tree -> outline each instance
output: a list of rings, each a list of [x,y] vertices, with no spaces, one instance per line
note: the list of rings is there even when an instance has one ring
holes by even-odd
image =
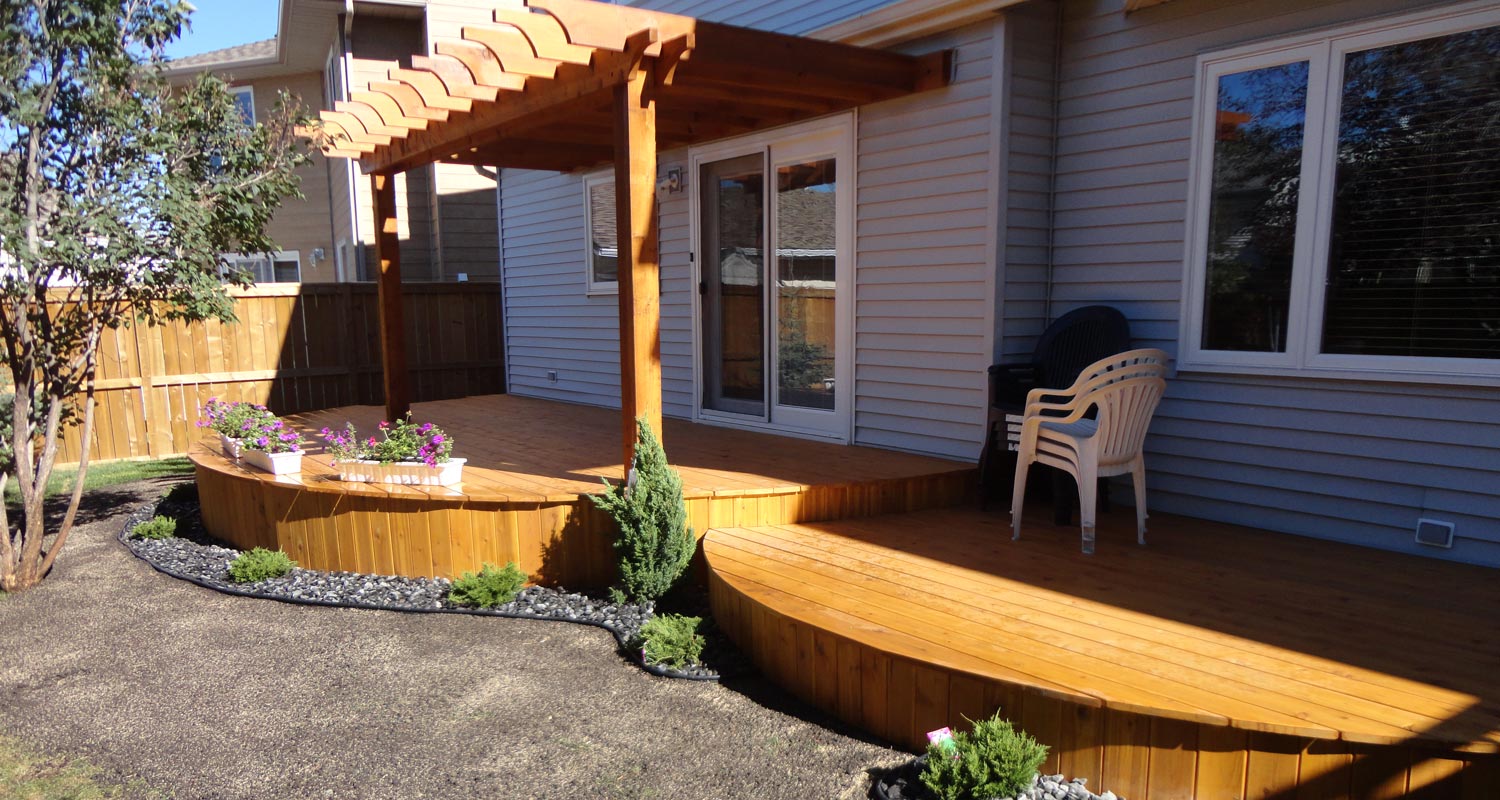
[[[14,516],[0,503],[0,590],[15,591],[33,586],[46,575],[64,544],[80,503],[93,423],[94,376],[102,334],[110,328],[170,320],[235,320],[228,286],[248,284],[249,276],[224,264],[220,253],[274,251],[265,226],[283,198],[298,194],[295,168],[307,160],[308,148],[294,133],[300,121],[286,96],[260,125],[242,119],[225,84],[208,76],[174,89],[164,77],[162,47],[179,35],[193,7],[181,0],[0,0],[0,329],[0,352],[10,373],[9,440],[0,455],[12,464],[0,477],[0,492],[12,478],[18,485],[21,506]],[[82,449],[75,482],[59,524],[48,532],[44,491],[58,456],[60,434],[68,424],[79,424]]]
[[[613,517],[621,530],[614,545],[620,556],[618,565],[621,585],[626,596],[635,601],[656,600],[674,587],[686,570],[696,549],[696,539],[687,524],[681,476],[669,466],[664,449],[644,418],[638,418],[635,452],[626,482],[613,487],[605,479],[606,493],[589,496],[596,506]]]

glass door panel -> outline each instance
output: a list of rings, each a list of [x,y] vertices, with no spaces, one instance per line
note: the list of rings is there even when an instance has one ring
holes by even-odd
[[[836,161],[830,158],[776,167],[777,183],[775,222],[776,260],[776,317],[777,405],[826,410],[835,409],[837,217]]]
[[[702,164],[699,178],[702,234],[703,353],[704,409],[766,418],[766,280],[764,258],[765,222],[765,167],[762,153]]]

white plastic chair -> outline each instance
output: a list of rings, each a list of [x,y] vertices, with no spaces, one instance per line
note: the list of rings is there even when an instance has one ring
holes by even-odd
[[[1099,478],[1130,473],[1134,484],[1139,545],[1145,543],[1146,496],[1143,445],[1149,423],[1165,389],[1166,352],[1144,348],[1105,358],[1085,369],[1073,386],[1065,390],[1039,389],[1029,392],[1021,429],[1012,506],[1013,540],[1019,539],[1028,469],[1034,463],[1043,463],[1073,475],[1078,487],[1082,533],[1082,550],[1086,555],[1094,552]],[[1088,416],[1091,409],[1098,409],[1093,418]]]

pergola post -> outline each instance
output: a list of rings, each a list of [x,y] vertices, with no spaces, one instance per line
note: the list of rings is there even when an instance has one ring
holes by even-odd
[[[376,254],[378,265],[378,306],[386,418],[393,421],[403,417],[410,411],[410,393],[405,344],[398,220],[396,216],[395,174],[376,173],[371,176],[374,213]]]
[[[657,169],[656,134],[656,111],[650,71],[639,67],[633,69],[627,82],[616,87],[614,95],[615,164],[621,400],[624,463],[628,469],[633,460],[637,417],[644,417],[658,437],[662,436],[658,235],[658,215],[655,188]]]

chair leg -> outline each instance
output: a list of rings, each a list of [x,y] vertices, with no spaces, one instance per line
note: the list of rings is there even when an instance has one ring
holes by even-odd
[[[1098,492],[1098,483],[1095,471],[1086,464],[1080,464],[1080,473],[1077,477],[1077,483],[1079,496],[1082,537],[1082,552],[1087,555],[1093,554],[1095,550],[1096,530],[1096,516]]]
[[[1135,496],[1137,525],[1138,529],[1138,545],[1145,545],[1146,522],[1147,516],[1147,500],[1145,480],[1145,472],[1143,459],[1138,459],[1132,466],[1132,479]]]
[[[1026,485],[1030,462],[1018,456],[1017,463],[1013,485],[1011,511],[1013,533],[1012,540],[1018,540],[1020,535],[1022,515],[1024,504]]]

